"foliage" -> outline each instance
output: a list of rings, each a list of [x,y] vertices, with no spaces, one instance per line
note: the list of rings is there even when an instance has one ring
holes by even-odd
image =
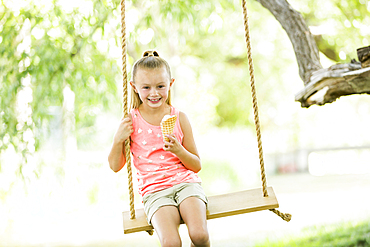
[[[276,242],[268,242],[264,244],[256,245],[260,247],[264,246],[279,247],[277,246],[287,247],[301,246],[312,247],[321,246],[323,247],[328,246],[345,247],[366,246],[370,246],[370,222],[362,222],[355,224],[348,223],[337,226],[338,225],[333,225],[317,227],[311,229],[307,229],[302,235],[301,237],[290,239],[292,240],[284,240]]]
[[[113,10],[117,8],[117,3],[106,1],[95,1],[90,3],[88,10],[83,12],[77,8],[66,10],[56,0],[48,5],[37,4],[30,1],[16,8],[10,1],[3,1],[1,12],[2,31],[1,36],[2,43],[1,47],[0,74],[1,111],[0,126],[0,150],[6,149],[10,143],[21,153],[31,152],[38,148],[44,136],[50,133],[51,106],[63,107],[63,90],[67,87],[71,88],[75,95],[74,117],[76,121],[76,129],[85,135],[90,134],[89,127],[93,126],[95,117],[99,110],[106,109],[117,103],[116,77],[119,72],[119,67],[114,59],[108,57],[104,50],[99,49],[99,42],[113,38],[105,36],[105,29]],[[24,113],[19,110],[20,101],[19,96],[26,89],[30,99],[24,105],[30,110]],[[26,138],[25,133],[31,133],[31,137]]]
[[[68,5],[63,1],[20,1],[3,0],[0,9],[0,152],[11,145],[24,157],[38,149],[43,141],[55,130],[52,126],[56,120],[55,112],[61,115],[57,122],[63,130],[68,113],[65,108],[66,100],[62,92],[68,87],[75,96],[73,114],[74,127],[72,131],[80,143],[89,139],[96,131],[94,125],[96,117],[103,111],[118,111],[121,98],[120,8],[118,0],[106,0],[76,1],[75,5]],[[243,23],[240,2],[236,0],[207,1],[197,0],[183,0],[174,2],[169,0],[154,1],[134,0],[126,2],[126,16],[128,41],[129,66],[138,58],[144,49],[159,48],[167,58],[178,57],[181,62],[171,64],[173,68],[180,67],[179,63],[187,67],[193,73],[184,75],[185,86],[179,87],[177,94],[189,103],[203,97],[207,105],[206,110],[211,117],[210,124],[230,127],[251,125],[252,118]],[[284,32],[271,14],[254,1],[248,1],[248,7],[251,30],[253,54],[259,99],[264,102],[260,111],[277,111],[276,102],[291,86],[279,75],[289,69],[283,65],[295,63],[293,51]],[[349,1],[337,0],[324,3],[333,11],[326,11],[321,1],[293,1],[293,6],[301,11],[309,25],[324,25],[335,26],[335,32],[321,34],[320,49],[334,61],[339,61],[338,55],[342,51],[347,52],[369,41],[364,37],[369,23],[368,4],[364,1]]]
[[[342,63],[347,62],[352,59],[357,59],[356,49],[365,46],[369,45],[370,41],[369,36],[369,29],[367,28],[370,24],[369,12],[370,12],[369,2],[364,0],[348,1],[342,0],[324,1],[314,0],[312,1],[292,1],[292,5],[299,11],[301,12],[309,26],[313,27],[313,32],[320,51],[333,61]]]

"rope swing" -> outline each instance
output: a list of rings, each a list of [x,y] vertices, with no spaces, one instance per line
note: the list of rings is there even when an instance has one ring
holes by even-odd
[[[288,223],[291,219],[291,215],[282,213],[276,209],[279,205],[276,198],[272,187],[267,187],[266,179],[263,156],[262,142],[258,112],[257,99],[253,64],[251,50],[251,45],[247,12],[246,1],[242,0],[243,15],[244,19],[245,35],[250,76],[251,92],[253,103],[254,119],[256,130],[258,146],[262,186],[262,197],[260,189],[256,189],[208,197],[209,201],[207,213],[207,219],[211,219],[228,216],[235,215],[263,210],[270,210],[279,216]],[[125,233],[130,233],[142,231],[146,231],[152,236],[154,228],[147,223],[145,214],[143,208],[135,211],[134,206],[134,193],[132,179],[132,175],[130,151],[130,139],[125,141],[125,148],[126,162],[128,174],[128,186],[130,198],[130,212],[123,212],[124,230]],[[127,72],[126,68],[127,64],[126,58],[127,54],[126,37],[125,8],[125,0],[121,0],[121,19],[122,51],[123,96],[123,116],[128,117],[128,87]]]
[[[123,0],[121,2],[121,32],[122,40],[121,38],[122,44],[122,63],[123,85],[123,114],[125,118],[128,117],[128,96],[127,63],[126,59],[127,55],[126,34],[125,11],[125,1]],[[125,142],[125,151],[127,167],[128,175],[128,184],[130,199],[130,209],[131,219],[135,219],[134,200],[134,195],[132,179],[131,159],[130,150],[130,141],[128,138]]]
[[[256,131],[258,145],[261,176],[263,192],[263,196],[266,197],[268,196],[265,171],[264,164],[263,156],[262,141],[260,128],[260,124],[258,112],[257,98],[255,84],[254,70],[251,51],[251,45],[249,29],[248,18],[247,13],[246,0],[242,0],[243,15],[244,19],[245,35],[247,47],[247,53],[249,68],[252,99],[253,101],[254,119]],[[275,209],[270,209],[270,210],[288,222],[292,219],[290,214],[284,214]]]

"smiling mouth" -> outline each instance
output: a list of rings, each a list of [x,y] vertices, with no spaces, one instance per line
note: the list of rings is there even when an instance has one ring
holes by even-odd
[[[152,103],[158,103],[161,99],[162,98],[159,98],[155,99],[147,99]]]

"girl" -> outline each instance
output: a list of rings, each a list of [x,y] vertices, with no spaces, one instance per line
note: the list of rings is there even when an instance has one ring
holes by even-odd
[[[113,144],[108,158],[111,169],[116,172],[120,171],[125,164],[126,160],[123,150],[124,141],[131,137],[131,152],[137,173],[139,192],[143,197],[144,207],[147,217],[148,223],[152,224],[157,233],[162,246],[181,246],[181,241],[178,229],[182,219],[187,226],[190,238],[192,242],[191,246],[210,246],[206,217],[206,205],[208,201],[200,184],[202,180],[196,175],[201,169],[201,164],[199,156],[194,140],[190,123],[186,115],[172,106],[170,98],[170,90],[174,82],[170,72],[170,68],[167,62],[159,56],[156,51],[146,51],[140,59],[133,66],[131,86],[131,113],[128,118],[123,118],[114,137]],[[167,136],[170,141],[163,141],[160,126],[160,122],[165,115],[178,115],[173,134]]]

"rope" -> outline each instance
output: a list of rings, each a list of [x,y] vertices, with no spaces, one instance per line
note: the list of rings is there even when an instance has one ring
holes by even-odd
[[[248,19],[247,14],[246,1],[244,0],[242,1],[243,7],[244,21],[245,31],[245,35],[247,46],[247,53],[249,66],[250,78],[252,98],[253,102],[254,118],[257,136],[258,147],[260,164],[261,175],[263,192],[264,197],[268,196],[266,181],[265,170],[264,166],[263,153],[261,135],[259,118],[258,113],[258,109],[256,92],[255,83],[254,70],[251,51],[251,44],[250,39]]]
[[[125,0],[121,0],[121,20],[122,52],[122,62],[123,84],[123,113],[126,118],[128,115],[128,92],[127,67],[126,56],[127,52],[126,37],[125,9]],[[132,178],[131,160],[130,145],[130,138],[125,141],[124,149],[125,153],[127,170],[128,174],[128,183],[130,202],[130,219],[132,220],[136,218],[135,214],[134,203],[134,194]],[[147,230],[147,233],[152,236],[154,232],[153,230]]]
[[[249,68],[250,75],[251,91],[253,103],[254,119],[256,130],[258,146],[259,156],[261,175],[263,194],[264,197],[268,197],[267,187],[263,156],[262,141],[260,127],[260,123],[258,114],[258,110],[256,90],[255,83],[254,70],[251,51],[251,45],[249,29],[248,18],[247,13],[246,0],[242,0],[243,14],[244,19],[245,35],[247,47],[247,53]],[[290,221],[292,215],[288,214],[284,214],[275,209],[269,209],[273,212],[279,216],[286,221]]]
[[[246,41],[247,45],[247,52],[249,67],[251,87],[252,96],[253,102],[254,118],[256,129],[260,164],[262,185],[263,191],[263,196],[268,197],[264,164],[260,125],[258,113],[257,99],[255,86],[254,71],[252,58],[251,51],[251,46],[247,13],[246,2],[245,0],[242,0],[244,18],[245,34]],[[127,49],[126,42],[126,35],[125,12],[125,1],[121,0],[121,24],[122,46],[122,62],[123,84],[123,113],[126,118],[128,115],[128,96],[127,81],[126,58]],[[125,141],[125,150],[126,162],[128,174],[128,184],[130,199],[130,213],[131,219],[135,219],[134,200],[134,195],[132,179],[131,159],[130,152],[130,143],[129,139]],[[290,221],[291,217],[291,214],[284,214],[275,209],[269,209],[273,212],[279,216],[286,221]],[[148,231],[150,235],[154,234],[152,230]]]
[[[126,41],[126,35],[125,12],[125,1],[123,0],[121,2],[121,25],[122,47],[122,62],[123,84],[123,113],[126,118],[128,115],[128,97],[127,80],[126,57],[127,50]],[[134,195],[132,179],[131,159],[130,152],[130,139],[126,139],[124,147],[125,151],[126,163],[128,174],[128,184],[130,199],[130,215],[131,219],[135,219],[134,200]]]
[[[288,222],[290,221],[292,216],[290,215],[292,214],[285,213],[281,213],[279,210],[275,209],[268,209],[279,216],[284,220]]]

